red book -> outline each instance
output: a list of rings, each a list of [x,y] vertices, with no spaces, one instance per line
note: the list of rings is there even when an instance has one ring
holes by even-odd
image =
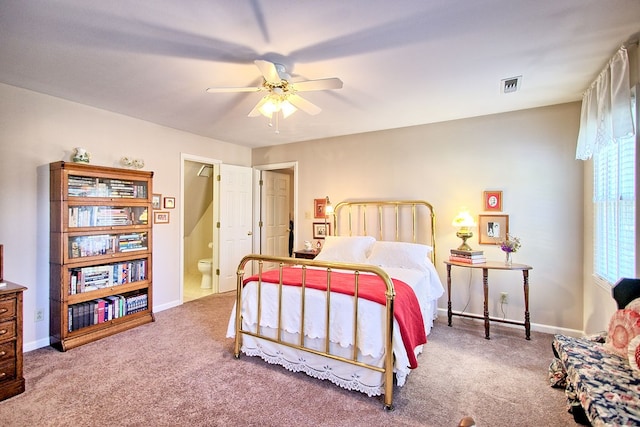
[[[486,262],[486,258],[470,258],[462,257],[450,256],[450,261],[469,264],[481,264]]]

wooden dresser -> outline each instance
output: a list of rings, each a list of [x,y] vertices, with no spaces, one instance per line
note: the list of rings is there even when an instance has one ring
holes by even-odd
[[[22,336],[23,322],[23,292],[27,288],[7,281],[3,281],[4,286],[0,286],[0,401],[24,392],[25,388],[25,381],[23,375],[23,340]]]

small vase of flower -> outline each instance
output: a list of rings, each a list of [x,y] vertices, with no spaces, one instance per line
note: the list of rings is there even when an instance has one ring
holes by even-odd
[[[518,250],[521,246],[520,238],[507,233],[504,239],[499,242],[501,250],[505,252],[505,266],[512,266],[512,254]]]

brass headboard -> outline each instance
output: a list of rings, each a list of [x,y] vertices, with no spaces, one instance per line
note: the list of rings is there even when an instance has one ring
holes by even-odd
[[[337,204],[334,209],[333,230],[333,235],[369,235],[381,240],[401,241],[427,244],[433,247],[431,254],[431,261],[435,264],[436,243],[435,238],[435,215],[433,207],[430,203],[420,200],[388,201],[378,200],[361,200],[357,201],[344,201]]]

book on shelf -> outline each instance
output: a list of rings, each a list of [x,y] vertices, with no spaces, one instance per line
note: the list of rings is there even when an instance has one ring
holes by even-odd
[[[114,295],[75,304],[68,306],[67,310],[68,316],[68,331],[70,332],[90,326],[106,322],[113,320],[148,309],[148,296],[145,292],[140,294],[118,295]]]
[[[452,254],[449,259],[451,261],[470,264],[481,264],[486,262],[486,258],[484,256],[475,258],[454,256]]]
[[[479,256],[484,256],[484,252],[481,250],[469,250],[451,249],[449,253],[453,256],[462,256],[466,257]]]

